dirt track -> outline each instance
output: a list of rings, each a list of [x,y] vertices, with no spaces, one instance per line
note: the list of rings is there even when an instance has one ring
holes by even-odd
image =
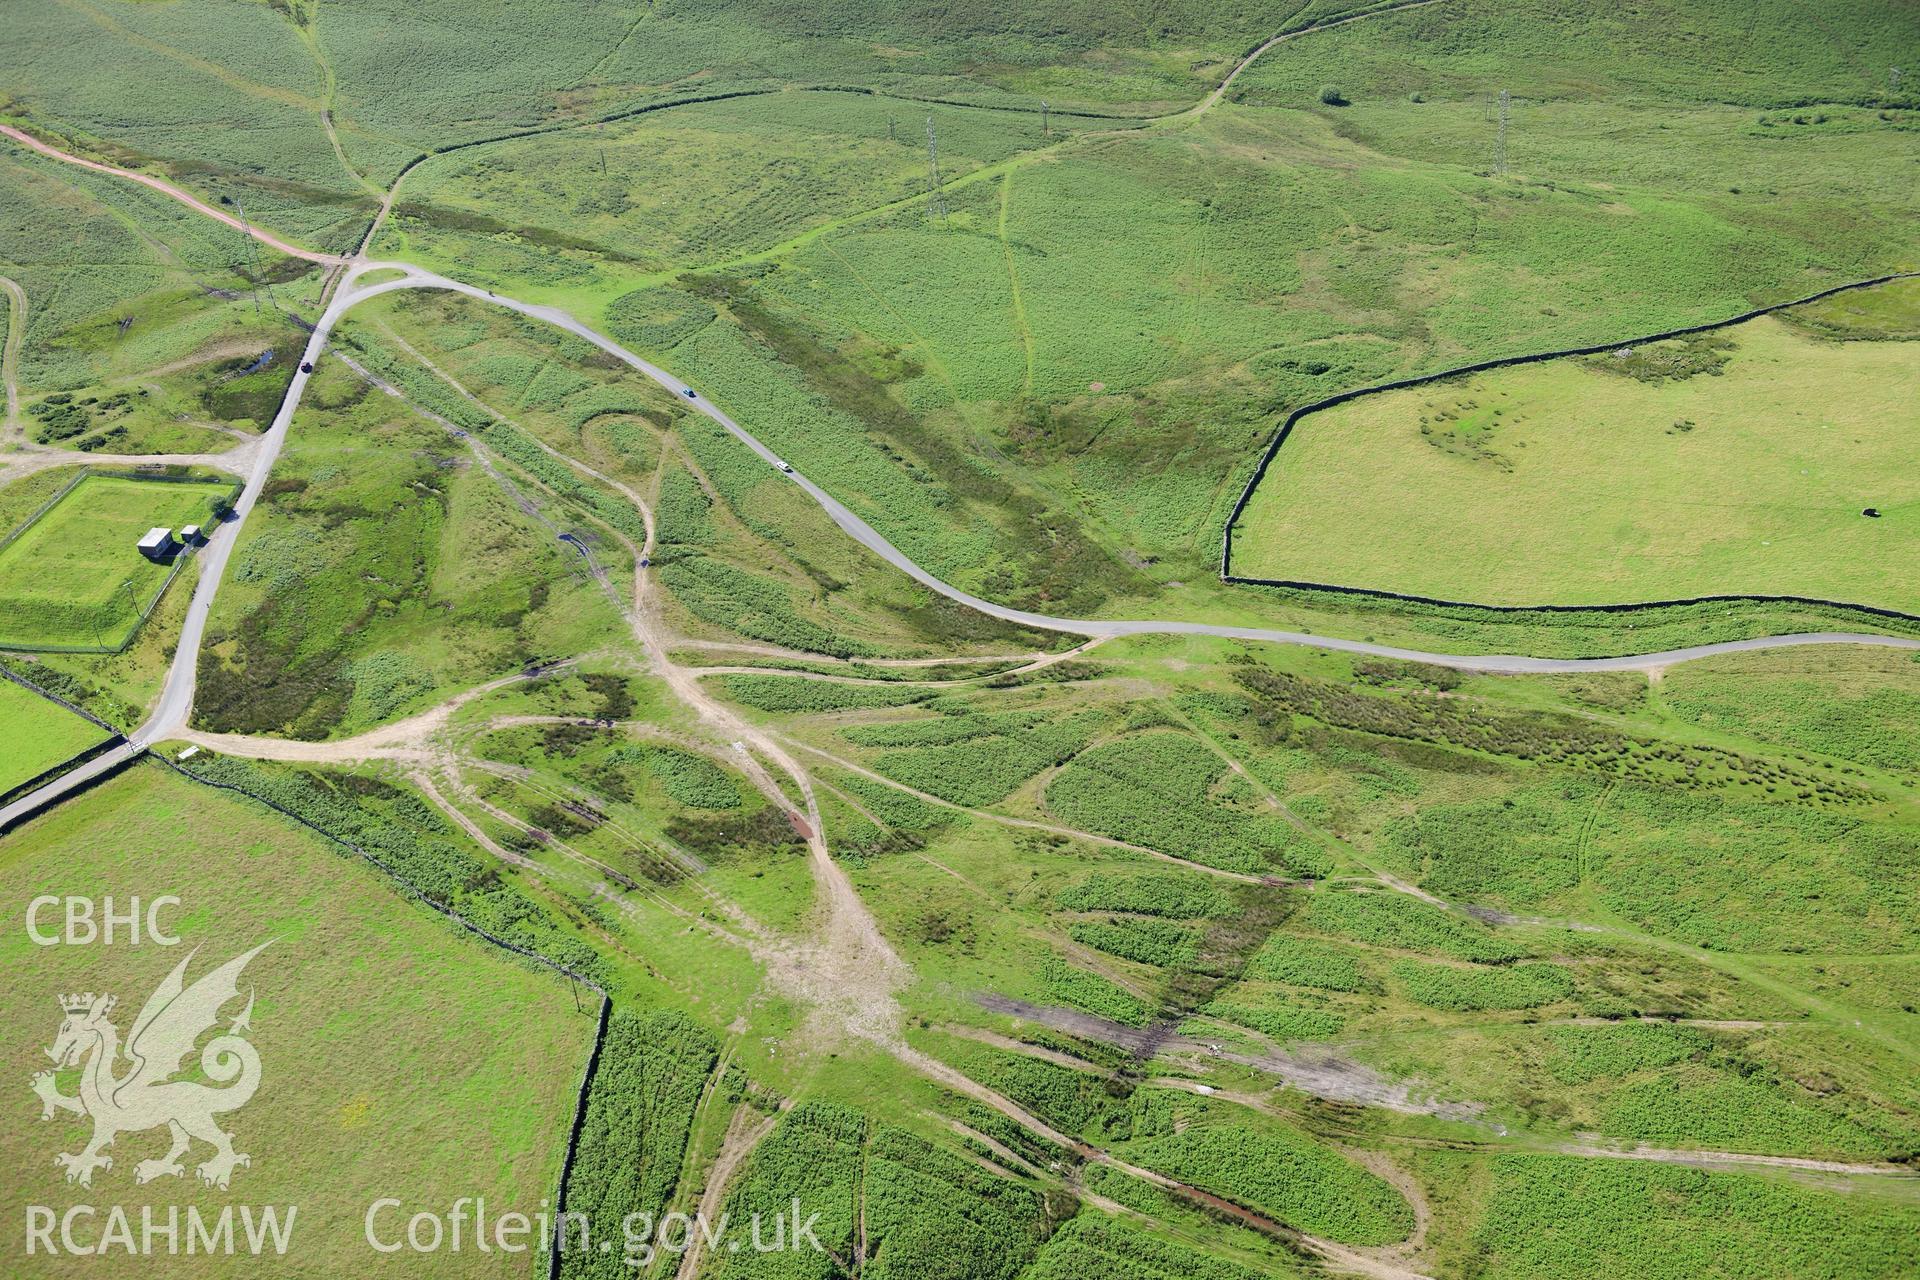
[[[76,156],[53,147],[13,126],[0,125],[0,133],[43,155],[97,172],[137,182],[181,202],[198,212],[252,237],[286,255],[314,263],[337,265],[347,260],[339,256],[319,253],[301,248],[200,200],[163,179]]]
[[[24,340],[28,311],[27,299],[23,288],[11,278],[0,277],[0,290],[7,294],[9,309],[9,318],[4,345],[0,347],[0,383],[4,383],[5,404],[4,431],[0,433],[0,441],[10,444],[23,436],[20,414],[20,395],[18,374],[19,356]]]

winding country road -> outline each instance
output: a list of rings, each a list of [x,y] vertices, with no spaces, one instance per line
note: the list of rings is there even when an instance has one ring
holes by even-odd
[[[1581,659],[1538,658],[1520,655],[1453,655],[1279,629],[1170,620],[1072,619],[1011,608],[962,591],[927,571],[814,481],[796,471],[786,473],[849,537],[929,589],[988,616],[1027,627],[1094,638],[1178,634],[1309,646],[1364,655],[1417,661],[1469,671],[1512,674],[1647,669],[1722,654],[1815,644],[1876,644],[1920,650],[1920,640],[1859,633],[1827,632],[1751,638],[1638,655]],[[400,290],[422,288],[455,292],[523,314],[581,337],[670,391],[687,407],[715,421],[769,465],[779,470],[787,465],[774,451],[684,381],[614,342],[559,308],[523,302],[402,262],[374,260],[351,266],[309,340],[302,363],[318,362],[334,326],[348,310],[366,300]],[[208,617],[229,556],[280,451],[310,375],[297,371],[269,431],[263,436],[232,520],[202,553],[201,573],[160,703],[147,725],[134,735],[134,743],[153,742],[184,730],[192,704],[198,658]],[[400,271],[402,276],[362,287],[359,278],[377,271]]]
[[[926,570],[813,480],[793,470],[766,444],[678,377],[631,352],[559,308],[522,302],[404,262],[345,258],[301,249],[210,205],[159,178],[71,155],[7,125],[0,133],[48,157],[146,185],[283,253],[317,264],[347,267],[302,354],[303,365],[321,359],[333,328],[349,309],[369,299],[404,289],[442,289],[525,314],[580,337],[667,389],[686,407],[706,415],[772,467],[783,471],[853,540],[932,591],[995,619],[1031,628],[1098,639],[1146,635],[1188,635],[1292,645],[1424,663],[1466,671],[1503,674],[1647,671],[1718,655],[1814,645],[1861,644],[1920,651],[1920,638],[1849,632],[1813,632],[1768,636],[1603,658],[1546,658],[1505,654],[1448,654],[1277,628],[1158,619],[1081,619],[1058,617],[998,604],[954,587]],[[0,809],[0,831],[140,753],[148,744],[179,735],[189,723],[205,629],[231,553],[280,453],[311,375],[296,370],[270,428],[259,440],[232,518],[216,530],[200,554],[200,573],[159,702],[148,720],[120,747]],[[397,271],[399,276],[370,286],[358,283],[368,272]]]

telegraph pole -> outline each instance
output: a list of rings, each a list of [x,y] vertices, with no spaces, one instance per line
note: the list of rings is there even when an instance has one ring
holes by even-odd
[[[1494,165],[1494,170],[1497,175],[1504,175],[1507,171],[1507,135],[1510,111],[1510,94],[1504,87],[1500,92],[1498,101],[1499,109]]]
[[[141,609],[130,578],[123,581],[123,586],[126,591],[133,613],[133,620],[129,625],[130,629],[139,627],[141,619]],[[103,649],[106,647],[98,632],[98,626],[96,620],[96,639]]]
[[[933,118],[930,114],[927,118],[927,132],[929,163],[929,181],[927,215],[929,221],[937,220],[944,223],[947,211],[941,191],[941,181],[938,167],[937,144]]]
[[[1049,114],[1049,103],[1044,98],[1041,102],[1041,111],[1043,123],[1043,135],[1051,137]]]

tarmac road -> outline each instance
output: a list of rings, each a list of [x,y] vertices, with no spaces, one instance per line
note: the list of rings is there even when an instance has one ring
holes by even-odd
[[[346,311],[363,301],[403,289],[443,289],[513,310],[575,334],[668,389],[687,407],[710,418],[809,495],[850,538],[929,589],[970,608],[1004,621],[1037,629],[1094,638],[1163,634],[1207,636],[1252,642],[1300,645],[1335,651],[1420,662],[1466,671],[1507,674],[1647,670],[1719,655],[1812,645],[1853,644],[1920,650],[1920,639],[1864,633],[1816,632],[1759,637],[1636,654],[1597,658],[1547,658],[1501,654],[1447,654],[1273,628],[1176,620],[1070,619],[1007,607],[960,590],[923,568],[810,478],[789,468],[780,456],[684,381],[629,351],[558,308],[522,302],[401,262],[365,261],[348,269],[303,351],[302,364],[318,364],[333,328]],[[296,370],[276,417],[260,439],[232,516],[210,534],[174,658],[154,712],[124,745],[0,809],[0,831],[140,753],[148,744],[178,735],[188,725],[207,622],[234,546],[276,462],[311,374]],[[356,282],[367,273],[382,270],[401,271],[401,277],[362,287]],[[195,208],[226,220],[219,212],[170,190]],[[254,230],[255,235],[278,247],[279,243]]]

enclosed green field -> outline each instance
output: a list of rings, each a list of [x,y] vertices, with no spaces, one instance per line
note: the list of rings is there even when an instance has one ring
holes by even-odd
[[[0,741],[0,793],[6,793],[103,740],[108,735],[96,725],[10,680],[0,678],[0,720],[9,730]]]
[[[361,860],[259,806],[144,764],[8,836],[0,851],[0,896],[11,905],[0,951],[9,979],[1,1001],[18,1096],[0,1121],[0,1157],[10,1172],[0,1199],[16,1223],[29,1205],[122,1204],[136,1225],[145,1205],[163,1222],[171,1206],[215,1215],[225,1203],[297,1207],[284,1276],[419,1274],[420,1256],[375,1254],[362,1234],[367,1207],[380,1197],[400,1197],[408,1207],[377,1221],[383,1238],[404,1232],[407,1215],[430,1204],[443,1213],[456,1197],[484,1195],[497,1211],[536,1212],[552,1195],[594,1023],[591,1003],[578,1010],[565,982],[481,943],[395,891],[391,881]],[[61,1025],[60,992],[108,992],[119,998],[109,1018],[125,1036],[145,999],[191,951],[187,983],[263,943],[271,944],[247,965],[218,1025],[224,1030],[252,997],[250,1040],[260,1057],[259,1087],[247,1104],[218,1118],[251,1163],[233,1171],[228,1192],[202,1187],[194,1169],[213,1149],[197,1141],[183,1159],[185,1173],[136,1183],[136,1165],[167,1151],[164,1129],[123,1131],[89,1189],[67,1184],[52,1155],[80,1151],[91,1126],[63,1112],[47,1122],[26,1087]],[[137,945],[34,946],[21,922],[27,902],[42,894],[149,903],[163,894],[182,899],[158,917],[180,946]],[[532,1255],[476,1251],[436,1255],[433,1276],[533,1276]],[[200,1277],[259,1275],[260,1261],[241,1255],[161,1259],[164,1275]],[[77,1276],[95,1269],[63,1249],[60,1256],[10,1257],[8,1275]],[[56,1088],[73,1097],[79,1071],[59,1070]],[[58,931],[55,908],[39,924]]]
[[[1907,568],[1920,552],[1920,475],[1911,464],[1920,428],[1920,344],[1898,340],[1835,342],[1810,337],[1769,316],[1713,335],[1515,368],[1362,398],[1298,421],[1233,532],[1235,573],[1501,605],[1626,603],[1722,594],[1799,595],[1911,612],[1920,610],[1920,588]]]
[[[188,524],[211,525],[214,499],[231,495],[232,486],[217,482],[172,482],[89,473],[0,551],[0,645],[15,647],[112,647],[124,638],[168,580],[172,563],[146,559],[135,545],[151,527],[164,526],[176,532]]]

